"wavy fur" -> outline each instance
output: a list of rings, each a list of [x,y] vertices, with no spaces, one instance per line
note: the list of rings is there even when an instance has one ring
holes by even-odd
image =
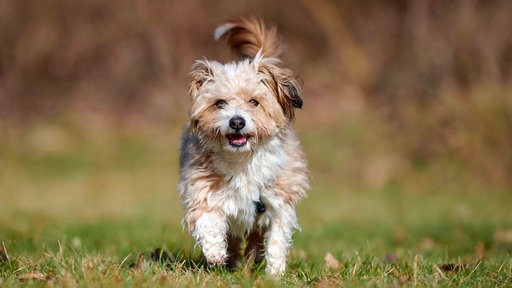
[[[284,53],[284,47],[281,38],[277,32],[276,27],[266,27],[265,23],[260,19],[253,16],[236,18],[220,26],[215,31],[215,39],[218,40],[223,37],[225,37],[228,45],[235,54],[242,58],[255,58],[259,51],[266,57],[281,57]]]
[[[205,59],[197,61],[192,68],[189,93],[191,98],[190,123],[184,134],[181,145],[179,193],[184,207],[184,222],[195,241],[201,246],[208,263],[212,265],[235,265],[242,254],[252,261],[258,262],[265,258],[267,263],[266,270],[268,274],[277,275],[284,273],[294,230],[299,228],[294,207],[300,199],[304,198],[309,187],[307,163],[293,126],[294,109],[302,107],[302,100],[300,96],[300,79],[277,58],[283,51],[281,42],[275,28],[267,29],[261,20],[253,17],[234,19],[216,29],[216,37],[225,37],[234,52],[245,58],[240,61],[223,64]],[[263,213],[257,213],[255,202],[262,202],[266,209]],[[247,237],[246,251],[240,251],[242,240]],[[243,119],[243,125],[235,126],[232,119]]]

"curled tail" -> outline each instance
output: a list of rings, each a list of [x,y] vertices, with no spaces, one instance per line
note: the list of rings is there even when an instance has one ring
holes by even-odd
[[[215,31],[215,39],[218,40],[224,36],[233,53],[242,58],[254,58],[261,49],[265,57],[280,57],[284,52],[284,48],[282,44],[281,37],[278,35],[276,27],[266,27],[262,20],[253,16],[246,17],[240,17],[219,26]]]

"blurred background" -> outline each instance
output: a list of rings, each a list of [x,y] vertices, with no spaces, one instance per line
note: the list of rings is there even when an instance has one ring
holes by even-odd
[[[229,52],[225,43],[212,40],[214,27],[239,15],[256,15],[277,26],[289,48],[284,61],[303,78],[304,109],[298,112],[296,125],[310,163],[313,188],[301,211],[306,221],[321,221],[337,217],[353,217],[361,208],[357,204],[368,195],[438,195],[449,193],[461,198],[477,194],[480,200],[495,193],[512,192],[512,2],[507,0],[479,1],[475,0],[445,1],[402,0],[384,1],[330,0],[234,1],[32,1],[0,0],[0,225],[12,230],[9,235],[37,235],[38,221],[96,220],[143,214],[160,215],[166,225],[180,227],[182,209],[176,194],[178,147],[181,130],[188,117],[188,74],[195,59],[205,58],[229,62]],[[362,214],[379,213],[373,209]]]

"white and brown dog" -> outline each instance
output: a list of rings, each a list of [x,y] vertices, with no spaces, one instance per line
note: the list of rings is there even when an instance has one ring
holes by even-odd
[[[242,57],[241,61],[224,64],[214,61],[200,60],[196,62],[191,73],[190,94],[192,102],[190,110],[190,122],[184,134],[181,145],[179,193],[183,202],[185,212],[184,221],[194,239],[201,247],[209,265],[235,264],[241,255],[242,238],[247,237],[244,255],[256,263],[266,258],[266,273],[278,276],[285,271],[287,258],[294,230],[299,228],[294,205],[304,197],[309,186],[307,164],[292,124],[295,108],[301,108],[300,81],[292,71],[284,67],[283,63],[278,57],[283,53],[283,47],[274,27],[267,29],[262,21],[254,17],[242,17],[224,24],[215,30],[215,39],[225,37],[233,52]]]

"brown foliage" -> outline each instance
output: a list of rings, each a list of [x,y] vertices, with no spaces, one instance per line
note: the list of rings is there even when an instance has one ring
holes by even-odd
[[[439,1],[362,1],[350,0],[328,1],[198,1],[24,1],[8,0],[0,2],[0,118],[24,124],[43,118],[79,113],[107,115],[122,122],[134,114],[163,123],[181,114],[188,106],[187,87],[189,68],[201,55],[226,61],[228,54],[224,43],[213,43],[213,29],[219,24],[236,16],[252,14],[260,16],[277,26],[289,48],[285,61],[305,79],[305,111],[301,117],[313,123],[323,118],[313,113],[320,111],[322,115],[339,115],[338,106],[329,104],[348,96],[342,91],[353,91],[364,106],[362,117],[377,117],[404,158],[416,167],[438,156],[474,168],[474,173],[493,183],[509,182],[512,171],[512,99],[512,16],[512,2],[507,0]],[[334,116],[334,121],[341,121],[343,116]]]

